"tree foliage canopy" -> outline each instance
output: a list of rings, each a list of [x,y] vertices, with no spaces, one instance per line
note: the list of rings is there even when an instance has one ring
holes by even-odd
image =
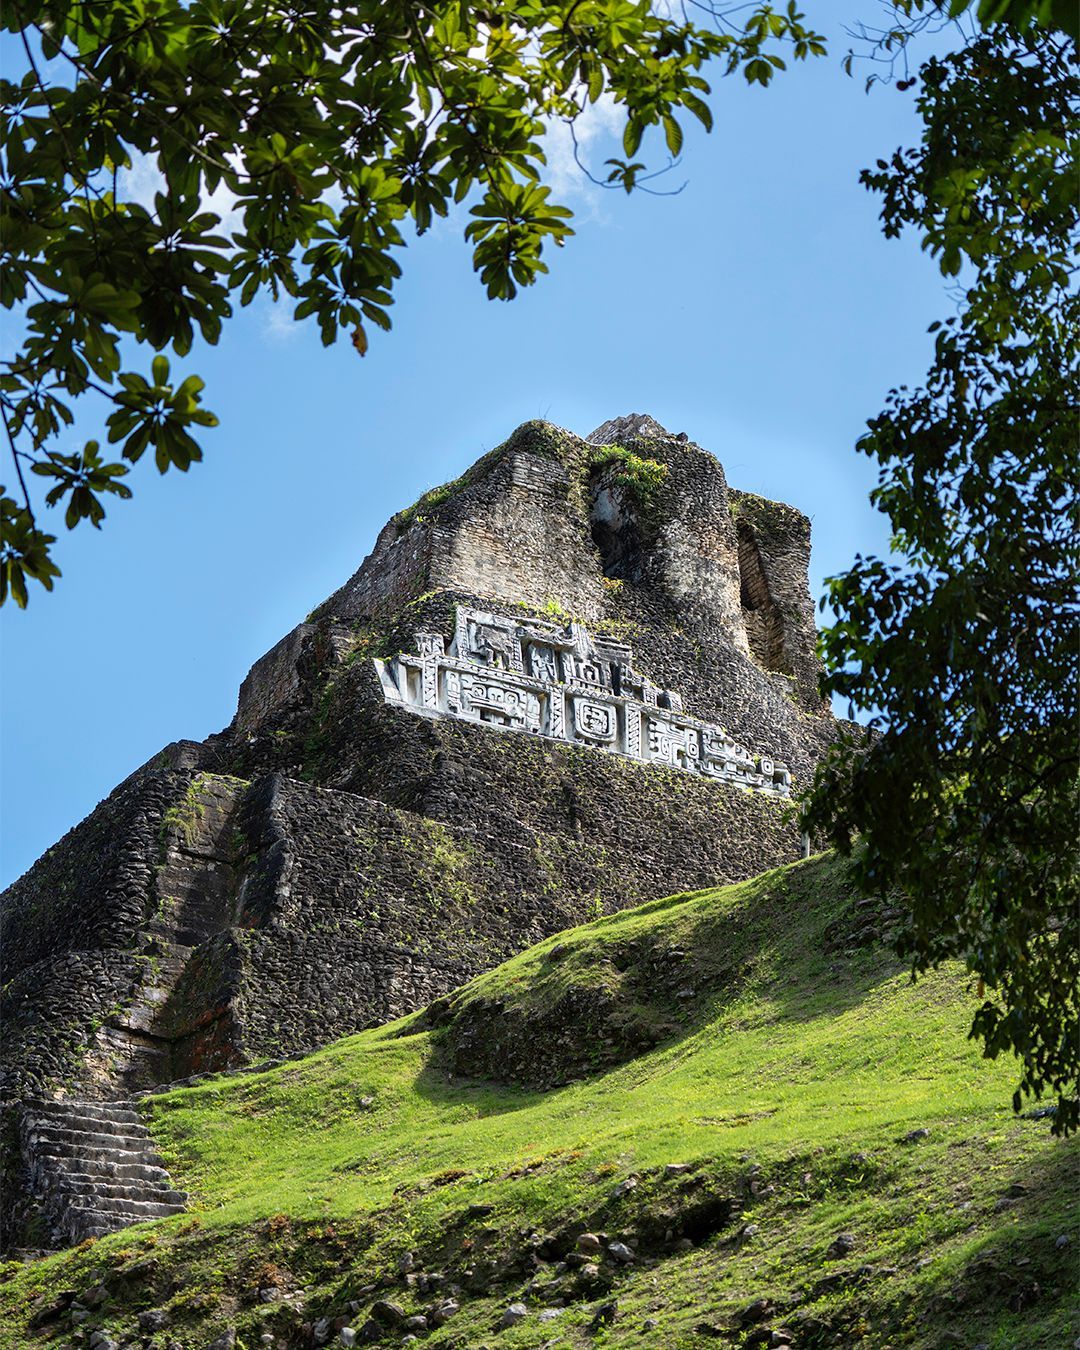
[[[711,126],[703,64],[712,57],[764,85],[784,63],[780,50],[800,59],[825,50],[796,8],[754,4],[732,27],[717,10],[712,28],[662,16],[643,0],[497,0],[475,7],[462,0],[365,0],[345,6],[323,0],[274,0],[257,6],[236,0],[10,0],[2,22],[21,44],[25,74],[4,81],[2,213],[6,261],[0,300],[22,320],[22,345],[0,369],[0,398],[16,471],[13,495],[3,495],[0,596],[26,605],[28,578],[50,588],[58,572],[34,510],[32,474],[48,479],[47,505],[65,503],[67,525],[102,521],[105,495],[127,497],[127,467],[151,451],[159,470],[184,469],[201,457],[197,430],[216,420],[202,404],[202,379],[176,373],[163,353],[141,368],[139,347],[186,358],[198,337],[213,345],[236,306],[250,305],[261,292],[291,297],[297,319],[313,318],[327,344],[345,330],[362,356],[372,327],[386,330],[407,226],[421,234],[456,203],[468,209],[467,237],[488,296],[507,300],[545,271],[544,250],[570,235],[569,209],[554,202],[544,181],[544,130],[553,119],[573,124],[589,105],[608,98],[624,113],[623,160],[610,160],[609,182],[633,190],[645,173],[636,155],[653,127],[672,158],[680,153],[686,116]],[[108,463],[97,440],[74,453],[64,448],[76,401],[88,394],[108,400],[105,435],[120,458]],[[150,204],[134,195],[128,169],[143,156],[158,174],[159,188]],[[227,237],[206,199],[220,187],[233,196],[241,227]]]
[[[933,362],[923,387],[895,389],[858,447],[881,465],[874,500],[893,526],[892,559],[858,558],[851,570],[830,580],[828,598],[837,620],[824,634],[825,690],[873,713],[871,741],[839,745],[821,769],[806,806],[805,823],[855,855],[867,891],[901,890],[910,900],[900,945],[917,970],[959,956],[978,979],[979,1001],[971,1029],[990,1055],[1012,1050],[1023,1063],[1017,1098],[1057,1094],[1055,1129],[1076,1129],[1080,1031],[1077,985],[1080,896],[1076,847],[1080,617],[1077,602],[1077,348],[1080,306],[1076,290],[1080,68],[1072,42],[1051,30],[996,28],[948,58],[926,62],[917,80],[924,140],[863,174],[867,186],[882,197],[885,234],[914,229],[956,287],[957,312],[936,325]]]

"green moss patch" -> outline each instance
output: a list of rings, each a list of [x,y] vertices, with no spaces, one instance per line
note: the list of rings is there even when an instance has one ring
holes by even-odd
[[[638,455],[622,446],[609,445],[594,448],[589,457],[589,467],[594,474],[609,469],[614,484],[624,488],[630,493],[642,514],[647,518],[654,517],[658,511],[661,490],[669,473],[669,467],[660,461]]]

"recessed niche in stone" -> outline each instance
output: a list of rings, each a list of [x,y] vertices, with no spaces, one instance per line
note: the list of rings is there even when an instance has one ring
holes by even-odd
[[[604,575],[610,578],[635,582],[640,581],[644,568],[644,547],[637,515],[628,490],[613,480],[611,475],[602,473],[593,484],[590,505],[590,526],[592,538],[599,551]]]
[[[783,615],[770,593],[755,532],[745,520],[737,519],[740,601],[751,653],[760,666],[769,671],[791,674],[791,664],[785,652]]]

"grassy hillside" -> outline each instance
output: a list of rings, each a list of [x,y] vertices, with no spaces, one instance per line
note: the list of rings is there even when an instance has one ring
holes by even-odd
[[[1046,1119],[1015,1118],[1009,1108],[1013,1066],[986,1062],[964,1037],[975,995],[955,971],[912,984],[881,945],[890,915],[848,897],[843,865],[823,857],[769,873],[745,884],[662,901],[573,930],[532,949],[424,1012],[264,1073],[219,1078],[148,1102],[149,1121],[178,1183],[198,1197],[193,1214],[141,1226],[26,1267],[6,1266],[0,1286],[0,1342],[12,1346],[73,1343],[69,1293],[105,1286],[78,1335],[103,1326],[115,1343],[204,1347],[233,1328],[241,1346],[333,1344],[401,1342],[410,1333],[440,1347],[773,1345],[1064,1347],[1076,1337],[1076,1149],[1049,1137]],[[168,1326],[151,1337],[136,1317],[163,1310]]]

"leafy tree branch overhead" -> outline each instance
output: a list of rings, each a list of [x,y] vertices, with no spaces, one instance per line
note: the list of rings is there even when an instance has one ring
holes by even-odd
[[[785,64],[781,52],[802,59],[825,49],[796,9],[696,10],[700,22],[664,17],[635,0],[538,0],[473,7],[461,0],[249,5],[240,0],[95,0],[72,3],[11,0],[2,23],[21,45],[25,75],[3,81],[3,305],[18,312],[24,340],[0,373],[0,398],[15,476],[3,495],[0,597],[26,606],[29,580],[51,589],[58,574],[34,489],[38,477],[50,483],[45,505],[64,505],[66,524],[101,523],[105,497],[128,497],[127,469],[150,451],[161,473],[200,460],[199,429],[214,425],[198,375],[174,368],[198,337],[213,345],[233,312],[264,293],[292,298],[297,319],[313,318],[328,345],[344,330],[362,356],[372,327],[386,330],[407,227],[420,234],[458,203],[466,208],[474,265],[490,297],[508,300],[548,269],[544,250],[568,239],[571,213],[545,185],[544,130],[553,118],[573,124],[589,105],[608,98],[622,111],[624,160],[613,160],[608,182],[632,192],[646,172],[638,150],[678,156],[686,116],[711,126],[703,66],[711,58],[763,85]],[[104,399],[102,436],[73,453],[74,405],[84,397]],[[151,208],[134,199],[127,170],[138,156],[150,156],[162,180]],[[228,238],[205,202],[220,187],[233,195],[242,227]],[[134,367],[143,348],[163,354]],[[106,438],[117,459],[103,458],[100,441]]]

